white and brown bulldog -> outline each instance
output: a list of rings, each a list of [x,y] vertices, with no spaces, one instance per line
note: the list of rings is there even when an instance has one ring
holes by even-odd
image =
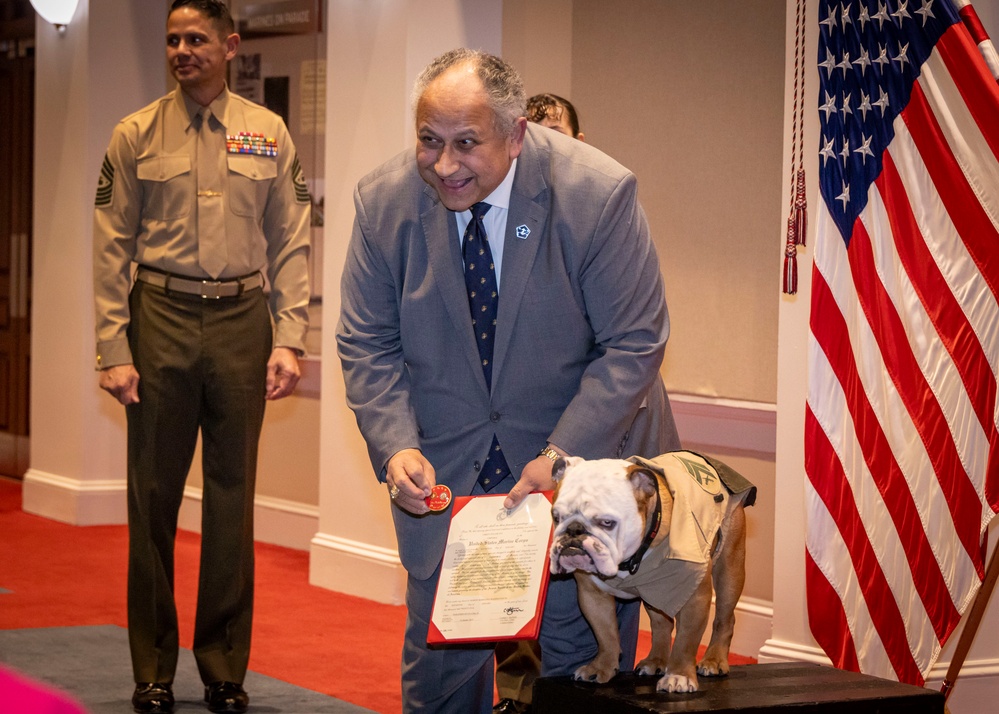
[[[695,692],[698,688],[697,675],[720,676],[729,672],[728,656],[734,629],[734,611],[745,581],[745,508],[755,501],[755,487],[723,463],[688,451],[676,451],[648,460],[642,458],[587,460],[573,456],[555,461],[552,478],[557,482],[552,512],[555,530],[549,559],[552,574],[575,573],[580,608],[597,638],[598,654],[591,662],[578,668],[573,676],[578,680],[606,683],[617,673],[621,653],[614,597],[643,600],[651,622],[652,646],[648,657],[637,664],[636,673],[661,676],[656,690],[671,692]],[[716,592],[716,609],[710,642],[699,665],[695,664],[698,647],[708,621],[713,582]],[[676,639],[670,646],[674,620],[676,624]]]

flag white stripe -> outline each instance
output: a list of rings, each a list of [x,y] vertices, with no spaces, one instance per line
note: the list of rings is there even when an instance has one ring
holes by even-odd
[[[806,545],[815,563],[822,571],[842,602],[851,603],[844,613],[863,669],[866,673],[897,681],[897,676],[880,639],[860,588],[858,579],[846,545],[835,523],[821,499],[806,478],[805,483],[805,501],[809,516],[809,527],[806,537]]]
[[[860,519],[905,622],[907,639],[916,662],[923,662],[939,653],[939,644],[933,635],[934,629],[917,590],[904,546],[866,464],[864,453],[845,408],[846,396],[826,356],[817,345],[810,351],[809,404],[822,404],[822,410],[813,411],[839,458],[852,491]],[[854,316],[847,323],[860,378],[872,407],[910,485],[913,480],[899,456],[905,455],[917,465],[917,488],[926,488],[931,507],[925,510],[917,508],[925,532],[928,518],[938,526],[930,531],[931,546],[934,537],[956,542],[953,522],[921,441],[911,437],[905,444],[899,443],[916,432],[893,382],[886,377],[876,342],[852,289],[832,283],[826,278],[842,313]],[[821,273],[829,260],[841,264],[848,260],[841,240],[824,240],[816,247],[816,265]],[[855,642],[863,671],[871,673],[866,663],[869,655]],[[822,205],[819,220],[831,230],[836,230]],[[955,592],[950,586],[953,579],[945,577],[952,600]],[[941,553],[933,552],[939,565]],[[930,641],[924,639],[928,632]]]
[[[892,451],[906,480],[920,516],[921,524],[948,587],[952,601],[958,604],[967,588],[978,582],[976,567],[963,548],[953,546],[960,543],[951,513],[930,459],[898,393],[890,379],[884,379],[883,365],[861,373],[869,399],[874,403],[875,388],[882,388],[887,401],[876,409]],[[955,433],[953,413],[964,413],[959,425],[974,448],[988,452],[988,442],[953,363],[917,297],[899,259],[886,217],[887,212],[876,186],[872,184],[869,203],[861,218],[870,235],[879,273],[887,293],[905,318],[904,322],[914,355],[931,389],[936,395],[956,441],[966,441]],[[876,351],[867,341],[875,338],[865,329],[863,351]]]
[[[919,82],[925,97],[939,124],[950,149],[961,168],[973,192],[995,229],[999,231],[999,162],[976,123],[938,53],[935,49],[924,67],[924,75],[934,79],[929,87],[925,81]],[[938,264],[945,267],[944,273],[953,292],[958,298],[980,341],[995,375],[999,374],[999,325],[995,319],[997,308],[996,298],[961,243],[959,254],[955,252],[952,240],[956,233],[949,216],[944,215],[950,228],[929,244]],[[918,155],[906,129],[904,135],[914,155]],[[896,142],[899,136],[896,120]]]
[[[995,377],[997,354],[999,347],[994,317],[999,307],[961,239],[948,213],[942,209],[938,193],[930,180],[921,156],[902,122],[898,122],[897,133],[889,152],[897,166],[921,232],[927,241],[927,247],[978,338]],[[985,511],[992,512],[983,493],[989,450],[989,436],[984,430],[960,376],[941,342],[935,338],[925,343],[917,337],[913,349],[923,371],[943,410],[966,472],[974,485]],[[917,307],[911,303],[915,296],[913,292],[901,307],[911,324],[910,339],[914,338],[913,332],[936,336],[934,329],[921,305]],[[905,291],[913,290],[906,277]]]

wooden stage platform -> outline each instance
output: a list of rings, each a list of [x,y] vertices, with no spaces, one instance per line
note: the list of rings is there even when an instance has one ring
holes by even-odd
[[[605,685],[576,682],[568,677],[538,679],[534,685],[533,714],[654,714],[700,712],[718,714],[944,714],[944,696],[940,692],[814,664],[802,663],[769,663],[765,664],[734,666],[727,677],[715,678],[699,677],[699,692],[688,694],[659,693],[655,690],[656,677],[639,677],[633,674],[621,674]]]

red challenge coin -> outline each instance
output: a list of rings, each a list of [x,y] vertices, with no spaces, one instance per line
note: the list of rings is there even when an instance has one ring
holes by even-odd
[[[452,494],[448,486],[439,483],[432,488],[431,495],[426,498],[425,501],[429,509],[436,512],[443,511],[450,503],[452,499]]]

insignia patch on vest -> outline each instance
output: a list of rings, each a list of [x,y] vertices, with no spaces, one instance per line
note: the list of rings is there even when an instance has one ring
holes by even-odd
[[[98,182],[95,201],[95,207],[106,207],[111,205],[112,201],[115,170],[107,155],[105,155]]]
[[[297,202],[306,204],[311,203],[309,191],[305,181],[304,172],[296,154],[292,169],[294,190]]]
[[[706,492],[713,495],[720,494],[722,490],[721,482],[715,470],[709,465],[677,455],[673,456],[681,463],[690,477]]]

